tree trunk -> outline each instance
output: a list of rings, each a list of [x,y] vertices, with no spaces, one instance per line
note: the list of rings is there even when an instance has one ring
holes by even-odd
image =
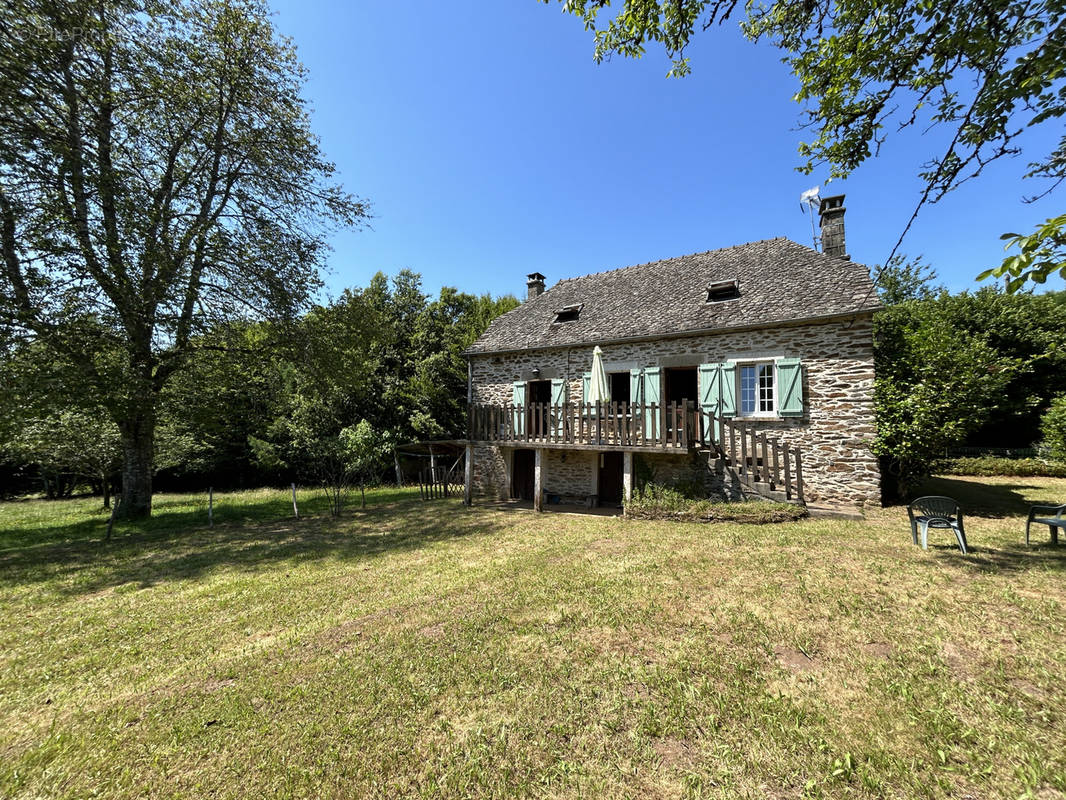
[[[139,409],[119,424],[123,454],[121,497],[119,504],[120,515],[127,519],[148,518],[151,514],[153,463],[155,423],[153,410]]]

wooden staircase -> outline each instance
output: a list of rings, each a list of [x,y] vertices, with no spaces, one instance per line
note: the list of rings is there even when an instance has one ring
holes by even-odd
[[[802,455],[800,449],[783,442],[781,438],[768,435],[744,419],[729,419],[716,416],[705,416],[703,422],[709,429],[704,439],[710,452],[715,455],[734,484],[740,487],[742,492],[754,494],[770,500],[805,505],[802,466]],[[711,470],[711,461],[706,464]]]

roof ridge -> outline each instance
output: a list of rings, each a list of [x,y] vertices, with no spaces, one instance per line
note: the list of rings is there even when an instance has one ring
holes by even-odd
[[[777,236],[724,247],[683,254],[676,256],[594,272],[558,280],[551,288],[566,283],[586,278],[610,274],[654,265],[685,258],[723,252],[735,249],[782,240],[791,242],[800,246],[804,246],[784,236]]]

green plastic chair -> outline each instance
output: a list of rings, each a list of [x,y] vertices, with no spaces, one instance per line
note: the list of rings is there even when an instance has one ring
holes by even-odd
[[[920,532],[922,549],[927,549],[929,528],[948,530],[953,530],[962,553],[966,554],[968,550],[961,508],[955,499],[942,496],[926,496],[914,500],[908,507],[913,543],[917,546]]]
[[[1058,544],[1059,538],[1059,528],[1066,527],[1066,505],[1053,506],[1049,505],[1034,505],[1030,509],[1026,525],[1026,531],[1025,535],[1026,545],[1030,546],[1030,528],[1033,523],[1042,524],[1049,527],[1052,544]]]

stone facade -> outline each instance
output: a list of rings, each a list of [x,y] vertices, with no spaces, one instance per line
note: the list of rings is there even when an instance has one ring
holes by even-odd
[[[477,445],[472,448],[473,466],[472,481],[474,493],[485,498],[504,499],[510,497],[510,454],[503,448],[492,446]]]
[[[778,434],[788,445],[802,448],[807,501],[880,503],[878,460],[869,450],[874,436],[872,318],[867,314],[838,321],[716,333],[602,345],[606,371],[616,372],[645,367],[688,367],[731,360],[800,358],[802,365],[804,411],[801,417],[748,420],[757,427]],[[513,382],[565,378],[571,399],[581,398],[581,376],[591,365],[593,345],[553,348],[508,353],[471,355],[471,399],[476,403],[501,404],[511,402]],[[544,490],[559,495],[593,494],[597,475],[595,453],[568,451],[564,462],[561,451],[547,451],[544,456]],[[474,447],[474,491],[481,496],[505,496],[509,493],[508,448]],[[656,471],[658,480],[702,480],[714,484],[714,464],[697,464],[691,456],[641,454]]]

